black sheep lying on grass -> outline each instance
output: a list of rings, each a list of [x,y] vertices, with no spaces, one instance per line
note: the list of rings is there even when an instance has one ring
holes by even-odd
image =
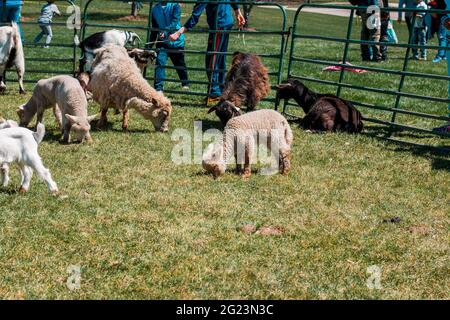
[[[342,131],[352,133],[359,133],[363,130],[362,115],[350,102],[331,94],[319,94],[309,89],[299,80],[289,79],[277,86],[277,98],[287,100],[294,99],[297,103],[305,112],[305,117],[299,120],[300,126],[306,130],[319,131]]]

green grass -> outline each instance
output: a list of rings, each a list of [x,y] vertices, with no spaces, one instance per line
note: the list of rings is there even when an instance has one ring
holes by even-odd
[[[293,169],[289,176],[266,176],[255,174],[247,181],[230,172],[216,180],[204,173],[200,165],[175,165],[171,160],[171,152],[175,142],[170,139],[174,128],[185,128],[193,132],[193,120],[202,119],[205,127],[220,127],[214,115],[207,115],[198,98],[173,96],[174,111],[169,134],[155,133],[150,123],[131,112],[130,133],[121,132],[119,117],[110,115],[111,127],[105,131],[93,131],[93,145],[63,145],[58,143],[59,132],[50,111],[44,117],[48,132],[39,152],[50,169],[64,196],[51,198],[44,184],[35,177],[29,194],[17,195],[19,176],[14,170],[11,186],[0,191],[0,298],[90,299],[97,298],[147,299],[152,298],[271,298],[278,299],[317,298],[448,299],[449,175],[450,161],[448,155],[391,144],[363,135],[331,134],[308,134],[294,126]],[[19,96],[11,84],[7,94],[0,97],[1,116],[15,119],[15,109],[31,95]],[[275,37],[262,41],[248,36],[246,50],[258,52],[271,52],[276,46]],[[240,227],[246,225],[282,227],[282,235],[268,236],[243,233]],[[72,265],[81,266],[81,288],[73,291],[66,288],[67,268]],[[381,290],[366,287],[367,267],[376,265],[382,268]],[[253,20],[257,28],[267,27],[271,10],[262,9],[255,12]],[[307,14],[310,32],[322,31],[320,15]],[[189,47],[203,49],[205,45],[204,35],[190,35]],[[416,133],[414,140],[441,143],[440,139]],[[325,44],[310,47],[306,41],[304,46],[321,57]],[[128,13],[128,6],[122,6],[122,11],[110,8],[111,15],[119,17]],[[192,66],[202,66],[202,57],[189,56]],[[242,41],[232,38],[230,50],[242,48]],[[400,224],[383,223],[383,219],[401,217]],[[41,54],[40,48],[27,48],[27,55]],[[344,19],[328,17],[327,22],[345,24]],[[51,49],[47,54],[61,57],[62,49]],[[383,81],[372,74],[373,85],[383,85]],[[202,73],[192,73],[191,78],[205,79]],[[90,104],[90,113],[98,112],[98,105]],[[377,97],[358,94],[352,97],[372,99]],[[329,51],[337,57],[339,48],[333,48]],[[352,61],[357,61],[357,51],[353,51]],[[428,63],[417,67],[434,68]],[[194,86],[195,91],[205,89],[201,86]],[[395,62],[388,62],[388,66],[396,67]],[[176,83],[166,88],[176,88]]]

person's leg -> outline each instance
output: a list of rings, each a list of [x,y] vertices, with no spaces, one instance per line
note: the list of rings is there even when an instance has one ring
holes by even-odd
[[[42,38],[46,33],[46,29],[45,26],[41,25],[40,24],[41,32],[35,37],[34,42],[36,44],[38,44]]]
[[[46,32],[47,37],[46,35],[45,47],[49,47],[50,44],[52,39],[52,29],[50,24],[45,26]]]
[[[446,30],[444,25],[443,22],[441,22],[439,27],[438,36],[438,42],[440,47],[446,47],[447,45]],[[446,58],[446,50],[444,49],[439,49],[435,58],[433,61],[434,62],[438,62]]]
[[[173,52],[169,54],[169,58],[170,58],[173,64],[177,69],[176,70],[180,80],[182,81],[182,86],[185,87],[189,86],[188,78],[188,74],[186,68],[185,57],[184,52]],[[180,50],[184,50],[183,46]]]
[[[412,35],[413,30],[412,21],[412,17],[410,16],[405,16],[405,19],[408,31],[410,38]]]
[[[366,13],[361,13],[361,33],[360,37],[361,41],[365,41],[369,40],[369,31],[367,27],[367,21],[368,17]],[[367,61],[371,60],[370,50],[369,49],[369,45],[361,43],[360,46],[361,53],[361,57],[363,61]]]
[[[370,29],[369,32],[369,40],[373,42],[378,42],[380,41],[380,37],[381,31],[380,27],[376,27],[378,28]],[[370,45],[372,52],[372,60],[375,61],[379,61],[381,60],[380,45],[378,44],[374,45]]]
[[[219,86],[220,91],[221,93],[225,84],[226,72],[226,55],[224,54],[219,54],[217,58],[216,69],[222,71],[218,71],[217,74],[218,74],[217,81],[219,84]],[[219,51],[225,53],[228,51],[229,35],[229,33],[224,33],[222,36],[219,47]]]
[[[380,42],[383,43],[388,43],[389,41],[388,35],[387,32],[389,24],[389,19],[384,19],[382,20],[381,21],[381,31]],[[380,48],[381,59],[383,60],[387,60],[387,55],[388,47],[385,45],[381,45]]]
[[[219,54],[215,53],[207,53],[205,57],[205,67],[208,69],[207,73],[208,81],[211,82],[209,95],[212,97],[219,97],[221,94],[221,89],[218,82],[219,75],[217,71],[219,69],[217,61]],[[209,52],[213,51],[214,52],[219,52],[220,44],[224,35],[223,33],[219,33],[215,34],[210,32],[208,39],[208,44],[207,51]],[[222,27],[217,29],[222,30]]]
[[[419,45],[421,46],[420,49],[420,58],[424,60],[426,60],[427,56],[427,50],[425,47],[427,43],[426,39],[427,35],[427,31],[426,28],[421,28],[419,32]]]
[[[417,28],[413,28],[413,32],[411,44],[416,45],[418,45],[419,41],[419,29]],[[414,59],[418,59],[418,49],[419,48],[415,47],[411,49],[413,50],[412,51]]]
[[[156,60],[155,77],[154,84],[155,90],[159,91],[163,91],[164,81],[164,80],[166,76],[165,67],[167,63],[167,53],[165,49],[164,48],[160,48],[159,52],[158,52]]]

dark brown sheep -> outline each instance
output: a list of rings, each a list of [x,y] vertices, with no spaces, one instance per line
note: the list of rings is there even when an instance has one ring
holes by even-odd
[[[304,118],[299,120],[300,126],[306,130],[321,131],[343,131],[351,133],[358,133],[363,130],[363,126],[361,113],[348,101],[331,94],[319,94],[309,89],[300,81],[292,79],[288,80],[277,86],[277,98],[287,100],[293,98],[306,114]]]
[[[257,105],[262,98],[266,97],[270,90],[269,78],[267,69],[262,63],[259,57],[253,54],[236,52],[233,54],[232,65],[226,77],[225,87],[218,104],[209,109],[208,113],[215,111],[224,126],[233,117],[241,115],[241,107],[246,106],[248,112],[255,110]]]

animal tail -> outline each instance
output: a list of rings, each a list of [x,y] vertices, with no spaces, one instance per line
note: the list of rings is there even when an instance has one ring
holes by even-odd
[[[146,101],[136,97],[133,97],[128,100],[125,104],[127,108],[131,108],[134,109],[145,118],[148,119],[151,117],[151,108],[152,104]]]
[[[13,30],[12,37],[17,51],[20,52],[23,50],[22,47],[22,42],[19,27],[17,23],[12,21],[11,26]]]
[[[45,133],[45,127],[42,123],[38,123],[37,125],[36,132],[33,133],[33,136],[38,145],[39,144],[42,142],[42,141],[44,137]]]

